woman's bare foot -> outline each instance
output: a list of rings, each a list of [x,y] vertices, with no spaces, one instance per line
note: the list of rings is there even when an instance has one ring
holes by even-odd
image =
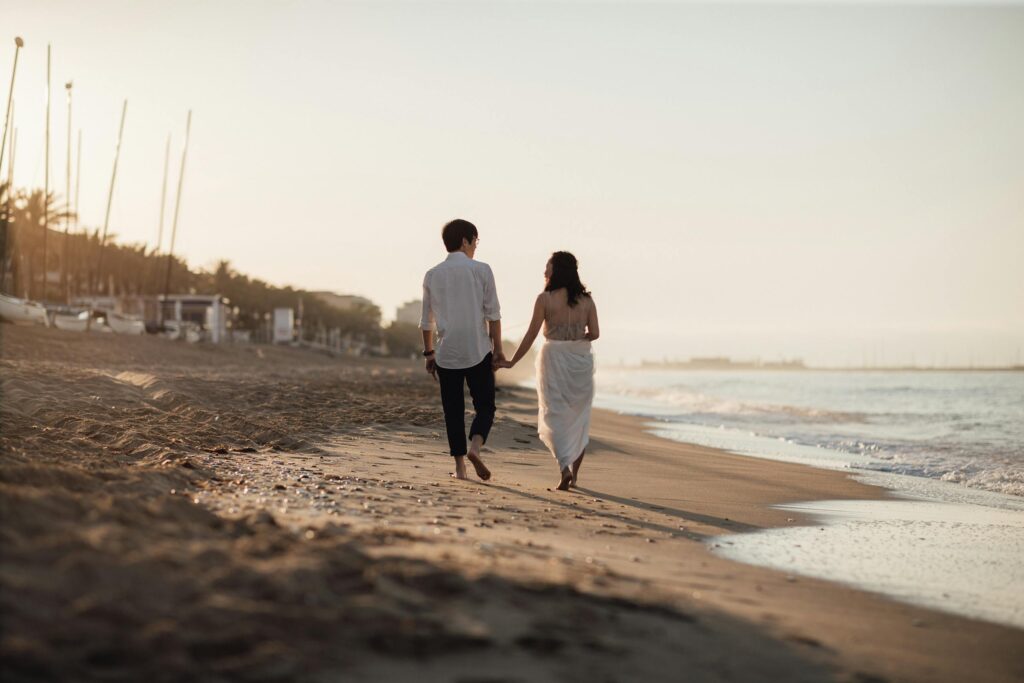
[[[568,467],[562,470],[562,476],[559,485],[557,486],[557,490],[565,491],[569,489],[573,478],[571,470]]]
[[[577,486],[578,476],[579,471],[585,454],[585,449],[572,465],[572,485],[573,487]]]
[[[478,477],[484,481],[488,481],[491,477],[491,473],[480,458],[476,453],[469,452],[468,457],[475,470]]]

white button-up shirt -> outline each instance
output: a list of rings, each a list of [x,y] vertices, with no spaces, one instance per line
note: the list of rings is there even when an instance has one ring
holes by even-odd
[[[439,338],[435,359],[437,366],[448,369],[465,369],[478,364],[493,350],[486,321],[500,321],[500,310],[493,273],[488,264],[469,258],[463,251],[451,252],[445,261],[428,270],[424,278],[421,330],[436,330]]]

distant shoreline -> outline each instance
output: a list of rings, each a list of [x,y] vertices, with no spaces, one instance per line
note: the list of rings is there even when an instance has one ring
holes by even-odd
[[[645,370],[729,371],[799,372],[1004,372],[1024,372],[1024,365],[1006,366],[949,366],[893,366],[843,367],[741,363],[714,365],[686,363],[657,363],[645,362],[638,365],[626,365],[622,364],[605,367],[612,369],[640,371]]]

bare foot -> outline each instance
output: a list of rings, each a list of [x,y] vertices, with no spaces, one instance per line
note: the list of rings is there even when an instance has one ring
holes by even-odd
[[[484,481],[488,481],[491,477],[491,473],[480,458],[476,453],[469,452],[468,457],[475,470],[478,477]]]
[[[573,464],[572,467],[572,486],[575,487],[577,486],[578,474],[585,454],[585,450],[581,454]]]
[[[464,458],[460,456],[455,457],[456,471],[449,475],[453,478],[465,480],[468,479]]]
[[[572,481],[572,472],[568,467],[562,470],[562,476],[559,485],[557,486],[557,490],[567,491],[569,488]]]

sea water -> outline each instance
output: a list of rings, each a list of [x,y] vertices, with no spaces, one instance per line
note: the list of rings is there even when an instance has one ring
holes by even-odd
[[[736,560],[845,583],[918,604],[1024,628],[1024,372],[693,371],[648,369],[599,372],[597,406],[649,418],[651,430],[662,437],[711,446],[749,455],[847,471],[858,479],[894,490],[896,501],[814,501],[779,507],[803,513],[818,522],[815,526],[777,529],[710,539],[713,551]]]

